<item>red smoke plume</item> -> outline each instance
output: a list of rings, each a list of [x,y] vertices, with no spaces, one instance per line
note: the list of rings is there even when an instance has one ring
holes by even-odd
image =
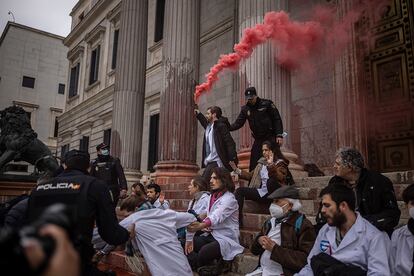
[[[206,77],[206,81],[196,87],[194,98],[196,103],[202,93],[211,89],[212,85],[218,80],[218,75],[222,70],[227,68],[236,69],[240,62],[250,57],[253,51],[257,46],[271,40],[279,50],[276,58],[278,63],[285,68],[289,70],[308,68],[313,58],[323,53],[328,53],[336,56],[341,53],[349,41],[349,32],[350,28],[360,17],[363,10],[381,10],[389,0],[364,0],[361,4],[357,6],[342,17],[341,20],[337,20],[336,7],[332,6],[318,6],[313,11],[313,19],[305,22],[300,22],[291,20],[286,12],[282,11],[278,12],[270,12],[266,13],[262,24],[258,24],[251,28],[247,28],[244,32],[240,42],[234,46],[234,52],[226,55],[221,55],[217,63],[210,70]]]

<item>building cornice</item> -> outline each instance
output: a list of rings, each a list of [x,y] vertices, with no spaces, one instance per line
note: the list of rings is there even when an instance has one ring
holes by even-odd
[[[63,41],[64,39],[64,37],[51,33],[34,28],[14,22],[8,21],[6,26],[4,29],[2,34],[0,38],[0,47],[10,27],[14,27],[29,31],[40,34],[41,35],[47,36],[51,38],[57,39]]]
[[[105,27],[101,25],[97,25],[97,26],[85,35],[84,40],[89,44],[90,44],[94,41],[98,40],[101,36],[101,35],[105,33],[106,29]]]
[[[50,110],[53,112],[62,113],[63,111],[64,110],[60,108],[50,107]]]
[[[83,55],[85,47],[80,45],[78,45],[73,48],[74,49],[69,50],[67,56],[68,60],[72,61],[78,57],[82,55]]]
[[[233,27],[233,22],[234,18],[233,17],[229,17],[215,25],[205,32],[200,36],[200,46],[205,44],[230,31]]]
[[[71,31],[68,35],[63,41],[64,45],[68,46],[74,42],[81,34],[83,32],[89,27],[91,26],[92,22],[96,19],[96,15],[97,15],[110,5],[113,1],[109,0],[99,0],[84,17]],[[77,5],[81,2],[80,0]],[[71,15],[74,11],[73,9]]]
[[[119,20],[120,19],[121,11],[121,3],[120,1],[111,11],[110,10],[106,16],[107,19],[111,22],[115,22]]]
[[[34,109],[38,109],[39,107],[39,105],[31,103],[19,101],[13,101],[13,105],[17,106],[30,108]]]

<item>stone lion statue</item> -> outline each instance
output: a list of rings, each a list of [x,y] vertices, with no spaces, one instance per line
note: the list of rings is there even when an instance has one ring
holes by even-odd
[[[0,112],[0,172],[6,164],[12,161],[25,161],[35,166],[35,168],[45,176],[53,176],[59,166],[56,160],[47,146],[37,138],[37,135],[32,128],[28,117],[23,108],[16,106],[10,106],[1,111]]]

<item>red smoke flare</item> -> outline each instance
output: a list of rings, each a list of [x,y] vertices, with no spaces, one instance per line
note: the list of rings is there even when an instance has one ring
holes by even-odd
[[[240,62],[250,57],[253,51],[257,46],[270,40],[275,44],[278,50],[277,62],[286,69],[291,70],[306,68],[311,68],[310,64],[313,58],[319,55],[324,51],[332,55],[338,56],[343,50],[349,41],[349,32],[350,28],[359,18],[363,10],[381,10],[389,0],[364,0],[362,4],[356,7],[343,16],[339,22],[336,18],[336,7],[330,6],[318,6],[313,11],[313,20],[305,22],[300,22],[291,20],[286,12],[282,11],[278,12],[270,12],[266,13],[262,24],[258,24],[251,28],[247,28],[244,32],[240,42],[234,46],[234,52],[226,55],[221,55],[217,63],[210,70],[206,77],[206,81],[196,87],[194,98],[196,104],[202,93],[211,89],[212,85],[218,80],[218,74],[224,69],[229,68],[236,69]]]

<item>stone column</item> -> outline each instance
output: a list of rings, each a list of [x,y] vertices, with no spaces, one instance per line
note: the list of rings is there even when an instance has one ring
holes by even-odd
[[[281,115],[285,132],[289,134],[290,128],[290,120],[291,82],[290,73],[279,66],[275,61],[276,51],[269,42],[256,48],[251,57],[239,68],[240,90],[239,92],[241,105],[245,103],[244,94],[244,89],[250,86],[255,86],[259,97],[269,99],[273,101],[277,107]],[[288,11],[288,0],[239,0],[239,37],[241,38],[244,30],[257,24],[262,23],[266,12],[282,10]],[[240,149],[239,156],[241,168],[248,168],[251,148],[253,139],[248,126],[246,123],[240,134]],[[282,151],[286,157],[290,162],[289,168],[295,176],[306,176],[302,166],[297,164],[298,156],[290,150],[290,138],[288,135],[285,139]]]
[[[141,162],[143,119],[145,92],[146,64],[147,40],[147,24],[148,0],[123,0],[121,6],[121,15],[120,32],[118,52],[118,60],[115,78],[115,86],[113,106],[113,116],[111,150],[112,154],[120,158],[123,167],[128,181],[137,181],[142,175],[140,170]]]
[[[335,64],[334,81],[336,116],[337,147],[350,146],[357,148],[367,157],[367,142],[364,137],[367,137],[365,126],[365,111],[363,110],[365,106],[365,99],[362,94],[359,84],[360,67],[358,63],[358,55],[356,42],[357,36],[354,25],[350,29],[351,40],[339,60]],[[337,5],[338,18],[340,18],[352,9],[355,0],[338,0]]]
[[[193,96],[198,75],[199,57],[199,0],[168,0],[165,4],[165,10],[163,44],[163,66],[164,76],[160,101],[160,122],[159,161],[156,166],[156,182],[162,184],[171,183],[177,183],[187,181],[197,173],[198,169],[196,162],[196,144],[197,138]]]

